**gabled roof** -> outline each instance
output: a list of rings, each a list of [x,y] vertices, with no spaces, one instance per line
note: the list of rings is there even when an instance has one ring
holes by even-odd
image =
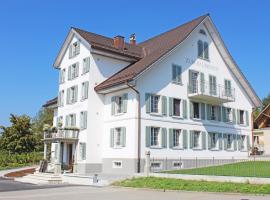
[[[268,125],[269,127],[270,123],[270,104],[268,104],[257,117],[254,121],[259,128],[264,128],[262,127],[260,126],[266,126]]]
[[[57,107],[58,99],[58,97],[56,97],[54,98],[49,100],[41,107],[48,108],[52,108]]]
[[[139,44],[139,46],[143,48],[144,56],[142,59],[133,64],[128,66],[115,74],[94,88],[97,91],[118,84],[123,83],[129,81],[133,79],[142,72],[159,59],[164,55],[170,51],[180,43],[184,41],[197,26],[208,16],[208,14],[197,18],[189,22],[175,28]]]

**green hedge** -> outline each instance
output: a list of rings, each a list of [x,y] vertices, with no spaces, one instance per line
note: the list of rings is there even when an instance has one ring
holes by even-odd
[[[0,170],[2,169],[6,169],[19,167],[26,166],[34,164],[38,164],[41,159],[43,158],[43,154],[40,152],[27,153],[19,154],[11,154],[3,152],[0,152]]]

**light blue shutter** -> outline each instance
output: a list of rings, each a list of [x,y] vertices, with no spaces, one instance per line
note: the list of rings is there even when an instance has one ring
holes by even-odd
[[[246,118],[246,126],[249,126],[249,112],[247,111],[245,112]]]
[[[240,124],[240,110],[237,109],[237,124]]]
[[[189,104],[190,106],[189,107],[190,115],[190,119],[192,119],[194,115],[193,111],[194,113],[193,108],[193,102],[190,101]]]
[[[217,109],[218,121],[221,121],[221,113],[222,115],[221,110],[221,106],[217,106]]]
[[[190,130],[190,131],[189,137],[190,149],[193,149],[194,139],[193,132],[194,134],[194,132]]]
[[[65,126],[68,127],[69,125],[69,118],[68,114],[65,118]]]
[[[66,100],[67,104],[70,104],[70,88],[67,89],[67,93]]]
[[[183,149],[187,149],[188,147],[188,141],[187,130],[182,130],[183,138],[182,136],[183,142],[182,140],[183,145]]]
[[[208,132],[208,134],[206,135],[208,135],[207,139],[208,143],[208,149],[211,149],[212,148],[212,144],[211,137],[212,134]]]
[[[203,120],[205,120],[205,103],[200,103],[201,107],[201,114],[200,118]]]
[[[150,139],[151,135],[151,127],[147,126],[146,129],[145,135],[146,141],[146,147],[150,147],[151,145],[151,137]]]
[[[211,107],[208,103],[207,105],[207,110],[206,108],[207,114],[207,120],[211,120]]]
[[[197,44],[198,46],[198,57],[203,58],[203,43],[200,39]]]
[[[88,57],[84,59],[83,73],[85,73],[89,72],[90,66],[90,57]]]
[[[202,137],[202,149],[206,149],[206,132],[202,131],[201,133],[202,135],[201,139]]]
[[[145,99],[146,113],[150,113],[151,105],[151,95],[148,93],[145,94]]]
[[[113,149],[114,145],[114,128],[111,128],[110,131],[110,147],[112,147]]]
[[[222,142],[223,138],[222,140],[223,136],[222,138],[222,133],[218,133],[218,138],[219,146],[219,150],[223,150]]]
[[[246,139],[247,139],[246,143],[247,141],[247,151],[249,151],[250,147],[250,136],[248,134]]]
[[[75,91],[75,93],[74,97],[75,95],[75,101],[73,102],[77,102],[78,98],[78,86],[75,86],[74,93]]]
[[[162,96],[162,113],[163,115],[167,115],[167,97],[166,96]]]
[[[227,122],[226,115],[226,109],[223,105],[222,108],[222,120],[223,122]]]
[[[70,45],[69,48],[69,58],[72,58],[72,45]]]
[[[75,51],[76,53],[74,54],[78,55],[80,52],[80,42],[78,40],[77,45]]]
[[[205,80],[204,73],[201,72],[200,75],[200,89],[202,94],[204,94],[205,90]]]
[[[182,80],[181,76],[182,72],[182,67],[181,66],[177,66],[177,83],[181,84],[182,82],[181,78]]]
[[[71,66],[68,66],[68,80],[71,80]]]
[[[175,82],[177,81],[177,77],[176,66],[174,65],[172,65],[172,81]]]
[[[233,135],[233,139],[234,151],[237,151],[237,138],[235,134]]]
[[[114,115],[115,113],[115,98],[117,97],[113,96],[111,99],[111,115]]]
[[[223,140],[224,146],[224,150],[227,150],[228,136],[227,134],[223,134]]]
[[[89,98],[88,97],[89,84],[88,80],[86,83],[85,81],[85,93],[84,96],[85,94],[85,99]]]
[[[167,148],[167,129],[165,128],[163,128],[161,129],[162,133],[162,140],[161,143],[162,141],[162,146],[163,148]]]
[[[74,65],[76,65],[75,70],[75,77],[78,77],[79,73],[79,62],[78,62]]]
[[[126,146],[126,129],[127,128],[123,127],[121,129],[121,146],[124,147]]]
[[[236,124],[237,123],[236,114],[236,110],[234,109],[232,109],[233,115],[233,123]]]
[[[241,149],[242,138],[241,135],[237,135],[238,151],[242,150]]]
[[[169,131],[169,148],[173,148],[174,146],[173,136],[174,132],[173,134],[173,129],[170,128]]]
[[[128,95],[126,92],[125,95],[124,93],[122,99],[123,97],[123,112],[126,113],[127,111]]]
[[[169,116],[172,116],[173,114],[173,98],[169,97]]]
[[[208,43],[206,42],[204,42],[204,59],[207,59],[208,61],[209,57],[209,52]]]
[[[83,129],[84,128],[83,123],[84,125],[84,112],[81,112],[80,115],[80,129]]]
[[[182,103],[183,109],[183,118],[185,118],[186,120],[187,116],[187,100],[183,100],[183,105]]]
[[[73,114],[73,121],[72,125],[75,126],[76,126],[76,114]]]

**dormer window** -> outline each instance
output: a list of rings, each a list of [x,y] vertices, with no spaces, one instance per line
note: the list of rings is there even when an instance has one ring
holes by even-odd
[[[199,33],[206,36],[206,34],[205,30],[201,29],[200,28]]]
[[[80,53],[80,44],[77,40],[77,42],[72,43],[69,48],[69,58],[73,58],[74,57]]]
[[[209,60],[209,52],[208,43],[206,42],[201,41],[203,40],[199,40],[197,44],[198,46],[198,58],[205,59],[205,60]]]

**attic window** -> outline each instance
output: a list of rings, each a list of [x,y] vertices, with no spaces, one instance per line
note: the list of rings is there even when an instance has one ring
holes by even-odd
[[[205,30],[201,29],[200,29],[199,33],[203,35],[207,35],[206,34]]]

